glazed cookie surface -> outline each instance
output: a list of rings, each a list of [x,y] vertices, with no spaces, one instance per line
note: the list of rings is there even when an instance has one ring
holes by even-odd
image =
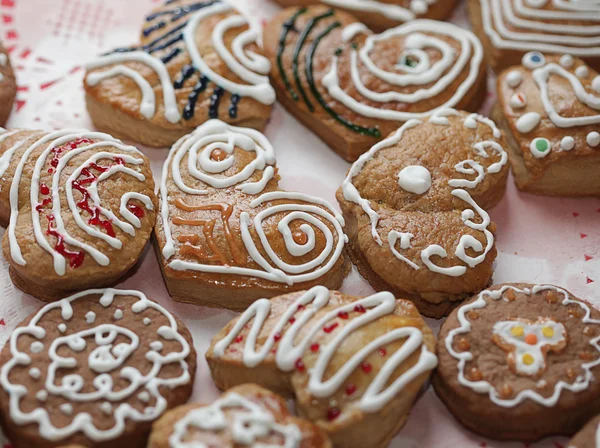
[[[600,444],[600,416],[593,419],[571,439],[567,446],[569,448],[597,448]]]
[[[171,0],[152,11],[146,18],[141,34],[139,45],[117,49],[88,64],[84,84],[88,109],[96,126],[101,129],[151,146],[168,146],[209,119],[219,118],[228,122],[258,129],[263,129],[275,100],[275,93],[269,82],[268,75],[271,66],[257,45],[258,32],[249,26],[247,19],[226,1]]]
[[[600,75],[581,60],[568,55],[556,56],[546,56],[537,51],[525,54],[521,65],[505,70],[498,79],[498,101],[492,116],[507,133],[512,167],[518,189],[534,193],[559,196],[600,196],[600,179],[597,174],[600,169]]]
[[[593,1],[533,0],[468,0],[468,5],[470,20],[474,30],[484,44],[486,57],[493,69],[497,71],[518,64],[524,54],[531,51],[538,51],[548,54],[560,55],[565,53],[583,58],[598,70],[600,66],[600,3]]]
[[[310,290],[257,301],[245,312],[225,326],[214,338],[206,356],[215,384],[222,389],[249,382],[258,384],[287,397],[295,396],[297,412],[326,431],[335,446],[353,448],[369,446],[374,448],[385,447],[404,424],[421,388],[437,364],[433,349],[434,336],[411,302],[397,299],[390,293],[379,293],[362,299],[349,296],[318,286]]]
[[[140,151],[104,133],[81,130],[61,130],[48,133],[43,131],[9,130],[0,134],[0,223],[7,228],[2,241],[4,257],[9,262],[11,279],[22,290],[42,300],[56,300],[73,291],[115,284],[137,262],[150,238],[155,221],[155,211],[157,204],[149,161]]]
[[[600,312],[561,288],[549,285],[507,284],[495,286],[481,293],[454,311],[442,326],[437,343],[439,366],[432,380],[436,392],[456,418],[468,428],[490,438],[532,441],[551,435],[571,435],[599,412],[600,384],[595,380],[600,372]]]
[[[16,95],[17,89],[15,76],[10,61],[9,55],[5,47],[0,42],[0,126],[4,126],[11,112]]]
[[[411,120],[359,158],[351,168],[337,194],[346,222],[351,257],[362,275],[379,291],[391,291],[398,296],[412,299],[421,313],[429,317],[442,318],[461,300],[487,287],[492,279],[492,265],[496,256],[495,227],[486,210],[497,204],[503,196],[508,172],[508,158],[501,133],[492,121],[479,115],[445,109],[424,120]]]
[[[196,356],[190,334],[182,323],[161,306],[137,291],[106,289],[85,291],[47,305],[26,319],[13,333],[0,355],[0,415],[3,429],[15,448],[50,448],[71,445],[92,448],[114,448],[144,447],[153,422],[167,410],[185,403],[191,394],[196,367]]]
[[[486,87],[482,45],[474,34],[453,24],[428,20],[416,20],[375,35],[355,18],[347,13],[321,5],[298,9],[290,8],[281,12],[268,23],[264,32],[265,51],[271,62],[271,79],[278,93],[278,99],[292,114],[313,131],[345,159],[352,161],[407,120],[425,117],[443,107],[455,107],[467,110],[476,110],[484,99]]]
[[[167,413],[154,425],[147,448],[188,448],[210,446],[248,446],[312,448],[331,448],[331,443],[325,433],[313,423],[290,415],[285,400],[276,394],[252,383],[233,387],[210,405],[194,404],[179,407]]]
[[[285,7],[314,5],[319,3],[345,10],[356,15],[365,24],[375,30],[384,30],[412,20],[424,18],[436,20],[442,20],[448,17],[456,5],[457,0],[276,0],[277,3]]]
[[[217,119],[206,123],[174,145],[165,163],[160,188],[160,209],[156,229],[157,252],[170,294],[177,300],[200,305],[242,310],[256,299],[321,285],[333,288],[340,287],[351,266],[345,252],[346,236],[343,231],[344,219],[325,200],[303,194],[284,191],[279,188],[274,149],[264,135],[255,130],[231,126]]]

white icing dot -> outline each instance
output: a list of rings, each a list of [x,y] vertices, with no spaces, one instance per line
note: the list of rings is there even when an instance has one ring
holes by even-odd
[[[588,134],[586,139],[589,146],[594,147],[596,147],[600,145],[600,133],[593,131]]]
[[[153,341],[150,345],[151,348],[156,351],[159,351],[163,349],[163,344],[159,341]]]
[[[59,407],[62,412],[66,415],[72,415],[73,411],[73,406],[69,403],[64,403],[59,406]]]
[[[144,403],[148,403],[150,400],[150,396],[148,392],[146,391],[142,391],[137,395],[138,399]]]
[[[412,0],[410,4],[410,7],[413,12],[420,15],[425,14],[428,10],[428,4],[423,0]]]
[[[48,392],[45,390],[41,390],[36,393],[36,398],[37,400],[42,402],[46,401],[48,396]]]
[[[569,136],[565,136],[561,141],[561,148],[566,151],[569,151],[573,149],[575,145],[575,141],[573,137]]]
[[[525,114],[518,119],[516,124],[517,130],[521,133],[527,133],[531,131],[536,127],[537,127],[541,120],[540,114],[536,112],[530,112]]]
[[[560,63],[564,68],[569,69],[573,67],[573,65],[574,61],[572,56],[568,54],[566,54],[560,57]]]
[[[515,88],[519,86],[520,85],[522,81],[522,77],[520,72],[516,70],[511,70],[507,75],[506,79],[507,83],[511,88]]]
[[[58,328],[59,332],[63,333],[66,332],[67,329],[67,325],[64,323],[60,323],[58,326]]]
[[[41,372],[39,368],[36,368],[34,367],[30,369],[28,373],[29,373],[30,377],[34,379],[39,379],[41,376]]]
[[[123,311],[121,309],[117,309],[114,314],[114,318],[115,320],[119,320],[123,318]]]
[[[31,343],[30,347],[30,351],[33,353],[38,353],[42,352],[44,348],[44,344],[43,343],[38,341],[35,341]]]
[[[112,407],[111,403],[107,402],[104,402],[99,405],[100,409],[104,414],[108,415],[112,414]]]
[[[584,79],[588,77],[589,75],[589,70],[587,66],[583,65],[582,65],[578,67],[577,68],[575,72],[576,76],[582,79]]]
[[[414,165],[403,168],[398,175],[398,182],[400,187],[406,191],[417,194],[423,194],[431,188],[432,183],[431,174],[427,168]]]
[[[152,322],[150,318],[147,317],[143,319],[143,322],[145,326],[150,325],[151,321]]]
[[[96,315],[93,311],[89,311],[85,316],[86,322],[89,324],[91,324],[95,322]]]
[[[534,51],[525,54],[522,59],[522,63],[526,68],[531,69],[537,68],[545,65],[545,58],[540,52]]]
[[[595,77],[592,82],[592,88],[598,93],[600,93],[600,75],[599,75]]]
[[[509,103],[512,108],[519,109],[523,108],[527,105],[527,101],[526,96],[522,93],[516,93],[512,95],[512,96]]]
[[[549,140],[542,138],[536,138],[531,142],[530,146],[530,150],[533,156],[537,158],[542,158],[547,156],[551,151],[551,146]]]

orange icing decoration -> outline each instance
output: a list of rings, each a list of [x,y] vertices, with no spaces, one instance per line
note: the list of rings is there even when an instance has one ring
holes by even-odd
[[[210,156],[211,159],[217,161],[222,161],[226,159],[228,155],[227,152],[219,148],[213,150]]]
[[[536,345],[538,340],[536,335],[532,333],[525,335],[525,342],[530,345]]]
[[[299,245],[304,245],[308,242],[308,238],[306,234],[299,230],[294,232],[292,236],[295,243]]]

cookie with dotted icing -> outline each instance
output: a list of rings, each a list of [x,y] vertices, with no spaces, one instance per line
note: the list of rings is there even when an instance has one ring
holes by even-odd
[[[343,229],[344,219],[327,201],[301,193],[283,191],[278,187],[279,177],[275,163],[274,149],[264,135],[255,130],[231,126],[221,121],[211,120],[174,145],[165,163],[160,188],[160,209],[156,229],[157,250],[164,277],[171,295],[177,300],[200,305],[241,310],[246,308],[256,299],[309,288],[317,284],[337,289],[351,268],[345,252],[346,236]]]
[[[593,1],[563,0],[467,0],[469,17],[474,30],[481,40],[485,48],[486,59],[496,72],[519,63],[523,55],[531,51],[538,51],[547,54],[561,55],[565,53],[580,57],[596,68],[600,68],[600,3]]]
[[[191,394],[196,367],[196,356],[190,333],[181,322],[164,308],[137,290],[98,289],[85,291],[47,305],[27,318],[14,330],[0,355],[0,412],[2,427],[15,448],[27,447],[50,448],[70,445],[96,448],[144,446],[153,422],[169,409],[184,404]]]
[[[498,78],[498,102],[491,114],[508,137],[512,168],[517,186],[521,190],[533,193],[557,196],[600,196],[600,180],[597,173],[600,168],[600,75],[581,60],[570,55],[546,56],[538,52],[530,52],[524,56],[521,65],[507,69]]]
[[[297,6],[308,6],[320,3],[341,9],[359,16],[363,23],[375,30],[384,30],[415,19],[424,19],[443,20],[449,16],[457,4],[457,0],[332,0],[275,0],[279,4],[286,7]]]
[[[206,356],[215,384],[222,389],[249,382],[258,384],[287,397],[295,397],[297,413],[314,422],[328,433],[334,445],[347,448],[372,447],[385,447],[404,424],[421,388],[437,364],[433,349],[435,337],[411,302],[397,299],[387,291],[363,298],[349,296],[318,286],[308,291],[288,294],[271,299],[261,299],[253,304],[240,316],[230,322],[214,337]]]
[[[486,87],[482,45],[474,34],[453,24],[423,19],[411,21],[376,35],[350,14],[322,5],[303,8],[289,8],[274,17],[266,26],[263,39],[266,53],[271,62],[271,78],[280,102],[297,118],[319,136],[333,149],[347,160],[354,161],[363,153],[403,123],[411,119],[425,118],[441,108],[453,107],[474,111],[478,109],[485,96]]]
[[[456,418],[470,430],[491,438],[530,442],[551,435],[572,435],[600,411],[600,385],[597,380],[600,370],[600,312],[586,302],[575,297],[567,291],[557,286],[516,283],[495,286],[479,294],[455,310],[442,325],[437,342],[439,366],[432,380],[436,392]]]
[[[567,445],[568,448],[596,448],[600,447],[600,416],[593,419],[574,436]]]
[[[352,166],[336,195],[346,222],[351,257],[359,271],[377,291],[391,291],[398,296],[413,300],[420,312],[429,317],[439,318],[449,313],[459,301],[487,287],[491,281],[493,261],[496,257],[495,236],[496,228],[486,210],[497,204],[504,194],[508,170],[508,159],[502,134],[492,121],[480,115],[448,109],[439,111],[430,118],[409,121],[358,159]]]
[[[148,448],[187,448],[211,446],[242,446],[300,448],[331,448],[332,444],[323,430],[307,420],[290,415],[285,400],[273,392],[253,384],[244,384],[230,389],[210,405],[200,404],[192,404],[179,407],[167,413],[154,425],[148,444]]]
[[[11,65],[8,52],[0,41],[0,126],[4,126],[11,112],[16,95],[17,89],[15,75]]]
[[[151,236],[154,225],[157,202],[149,160],[137,149],[103,133],[83,130],[62,130],[50,132],[14,129],[0,133],[0,223],[7,228],[2,240],[3,253],[10,266],[10,274],[14,284],[24,291],[43,300],[57,300],[72,292],[92,287],[110,286],[129,271],[138,260]]]
[[[149,146],[168,146],[209,119],[219,118],[233,124],[262,129],[265,125],[275,101],[275,92],[268,79],[270,65],[258,44],[258,30],[226,0],[168,0],[147,15],[141,33],[139,44],[113,50],[88,64],[84,84],[88,109],[97,128],[137,141]]]

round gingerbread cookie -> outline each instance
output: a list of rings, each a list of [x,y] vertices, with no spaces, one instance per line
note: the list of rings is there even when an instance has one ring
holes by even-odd
[[[563,289],[550,285],[535,285],[516,283],[495,286],[481,293],[454,311],[442,326],[437,343],[439,366],[432,380],[436,392],[456,418],[466,427],[485,436],[497,439],[532,441],[551,435],[572,435],[600,410],[600,384],[596,379],[600,371],[600,312]]]
[[[71,445],[92,448],[144,447],[153,422],[169,409],[185,403],[191,394],[196,367],[196,355],[190,333],[181,322],[159,304],[149,300],[141,292],[128,290],[99,289],[85,291],[45,306],[25,320],[13,333],[0,355],[0,415],[2,427],[15,448],[51,448]]]
[[[0,42],[0,126],[4,125],[8,119],[16,96],[17,88],[15,76],[10,61],[8,52]]]

